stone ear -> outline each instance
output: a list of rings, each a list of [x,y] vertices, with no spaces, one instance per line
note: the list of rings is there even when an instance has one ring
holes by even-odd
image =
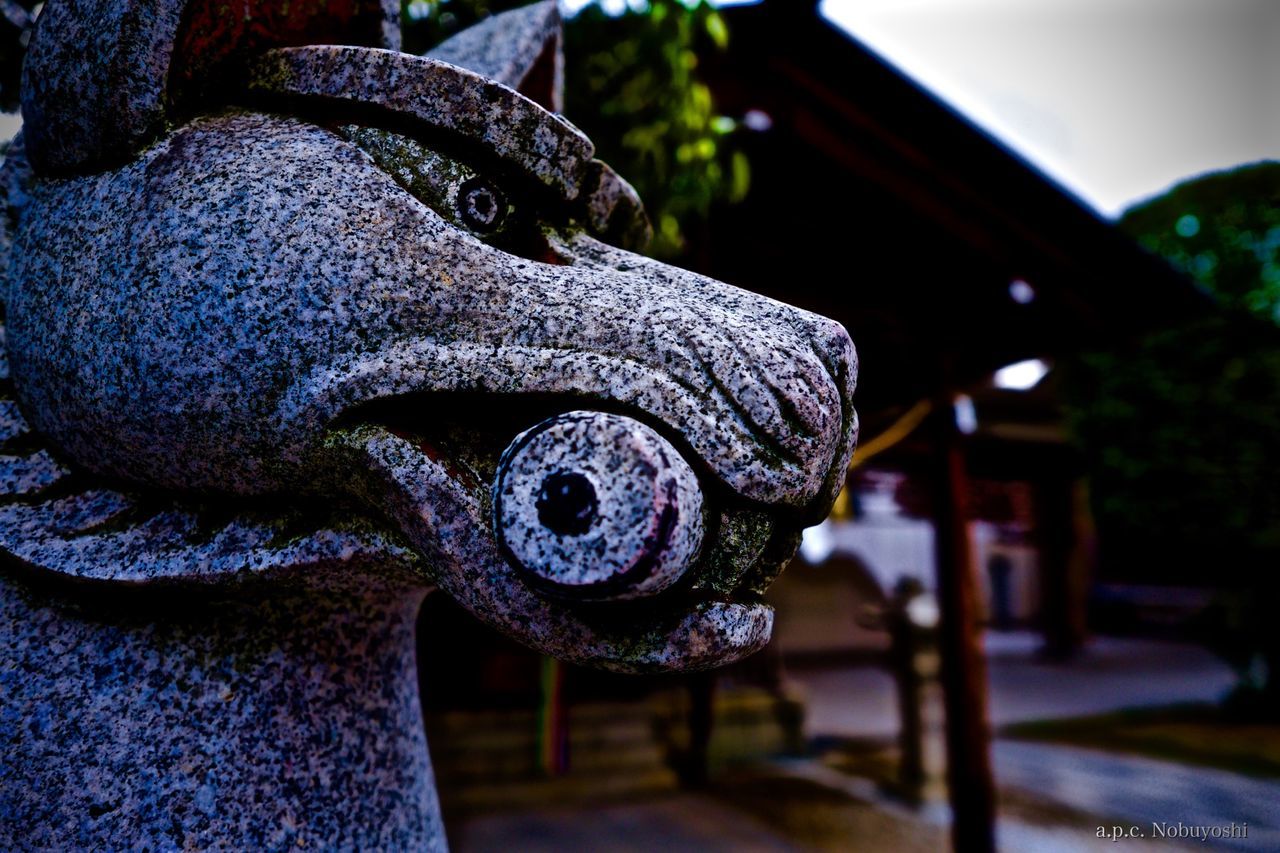
[[[553,112],[561,112],[563,108],[563,69],[562,24],[555,0],[544,1],[493,16],[455,35],[427,52],[427,57],[462,67],[507,85]]]
[[[399,0],[160,0],[48,0],[41,12],[24,63],[20,92],[28,156],[37,172],[62,174],[91,171],[125,161],[164,132],[173,117],[191,109],[191,104],[221,87],[243,57],[274,47],[320,44],[345,44],[399,49]]]

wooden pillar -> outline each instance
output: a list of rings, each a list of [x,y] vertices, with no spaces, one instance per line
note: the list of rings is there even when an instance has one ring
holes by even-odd
[[[717,676],[714,671],[703,671],[690,674],[687,679],[690,704],[688,719],[690,734],[690,745],[679,780],[685,787],[697,789],[706,787],[710,779],[709,749],[714,727],[714,699]]]
[[[933,420],[936,464],[935,536],[938,599],[940,611],[939,642],[942,687],[946,721],[947,784],[953,816],[952,841],[954,849],[963,853],[986,853],[994,850],[995,793],[990,761],[990,737],[987,710],[987,677],[976,620],[977,606],[967,522],[968,480],[951,392],[938,395]]]

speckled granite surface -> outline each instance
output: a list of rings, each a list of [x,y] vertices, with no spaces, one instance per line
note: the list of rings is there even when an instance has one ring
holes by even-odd
[[[572,125],[500,82],[446,63],[369,47],[324,46],[333,25],[373,10],[381,42],[395,43],[379,4],[253,1],[224,29],[184,33],[181,22],[216,21],[226,10],[172,0],[49,0],[27,72],[25,136],[0,168],[0,299],[6,304],[0,407],[0,738],[0,821],[28,847],[417,849],[442,845],[412,672],[411,617],[424,591],[434,585],[486,622],[548,655],[628,672],[708,667],[751,653],[768,641],[773,615],[759,596],[794,552],[802,525],[824,516],[842,481],[858,426],[851,402],[857,367],[850,339],[836,323],[634,254],[649,232],[639,200]],[[438,52],[514,83],[548,56],[548,6],[496,21]],[[512,61],[502,65],[499,39],[511,39]]]
[[[6,849],[163,850],[198,849],[440,850],[445,847],[419,705],[412,627],[423,590],[361,572],[359,563],[312,566],[307,579],[250,584],[233,594],[204,590],[137,592],[31,587],[21,578],[0,573],[0,813],[0,836]]]
[[[476,153],[489,153],[569,200],[577,197],[595,148],[583,133],[566,120],[548,112],[517,92],[478,75],[442,62],[401,53],[343,46],[307,46],[268,51],[250,65],[248,90],[251,99],[267,107],[310,101],[324,106],[326,112],[340,115],[344,107],[358,106],[373,125],[381,121],[417,124],[448,136],[464,138]]]
[[[437,211],[409,193],[358,148],[318,125],[290,117],[234,112],[194,121],[124,168],[85,178],[37,183],[17,234],[8,301],[10,361],[19,396],[34,427],[101,473],[173,488],[254,493],[314,479],[306,465],[331,420],[364,401],[403,394],[448,391],[581,394],[636,407],[675,428],[728,486],[753,500],[805,508],[830,489],[848,449],[853,360],[849,339],[836,323],[606,245],[571,230],[548,238],[560,263],[550,264],[494,248],[460,226],[450,208]]]
[[[608,246],[549,214],[535,224],[559,263],[548,264],[490,245],[439,198],[433,208],[407,191],[362,150],[324,127],[298,119],[237,111],[193,121],[129,166],[87,178],[36,182],[17,231],[9,303],[9,351],[18,397],[32,426],[78,463],[119,481],[193,494],[265,494],[287,490],[331,498],[354,494],[380,516],[405,496],[432,493],[406,481],[385,481],[378,491],[351,487],[369,462],[328,456],[336,424],[370,401],[453,392],[505,395],[551,394],[629,408],[687,443],[718,487],[717,510],[750,503],[776,505],[782,538],[830,503],[851,447],[853,354],[844,330],[829,321]],[[604,661],[636,655],[611,655],[605,641],[576,646],[588,617],[532,593],[497,553],[489,532],[487,486],[459,501],[465,526],[396,531],[433,556],[433,577],[477,614],[551,653]],[[593,616],[653,636],[659,627],[681,631],[690,604],[673,599],[671,612],[644,625]],[[120,552],[122,572],[153,565],[139,553]],[[534,624],[517,600],[548,616],[550,624]],[[100,211],[87,229],[80,210]],[[466,483],[440,494],[470,494]],[[486,174],[468,166],[463,171],[487,182]]]
[[[234,5],[211,0],[56,0],[44,4],[24,62],[21,86],[22,109],[32,160],[49,171],[75,173],[119,164],[168,130],[179,93],[172,90],[172,83],[189,83],[188,67],[210,71],[211,61],[235,52],[240,45],[265,47],[295,43],[353,43],[399,49],[399,6],[397,0],[250,0]]]
[[[428,52],[428,57],[468,69],[518,91],[532,70],[537,69],[543,53],[554,52],[552,75],[562,76],[562,58],[559,54],[560,19],[556,3],[539,1],[507,14],[492,16],[465,30]]]

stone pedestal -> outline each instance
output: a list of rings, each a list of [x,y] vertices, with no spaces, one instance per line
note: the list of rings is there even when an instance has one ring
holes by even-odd
[[[413,637],[414,618],[425,590],[365,577],[347,581],[321,569],[312,580],[244,584],[228,589],[111,590],[0,577],[0,837],[24,840],[24,847],[74,849],[208,848],[219,844],[231,849],[443,849],[445,845],[420,711]]]

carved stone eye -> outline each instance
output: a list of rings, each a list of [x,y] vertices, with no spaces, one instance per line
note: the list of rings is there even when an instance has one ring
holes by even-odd
[[[494,488],[494,521],[497,538],[508,559],[541,589],[582,599],[623,599],[652,595],[672,585],[695,560],[703,538],[702,494],[693,470],[674,447],[652,429],[632,418],[596,412],[575,412],[549,419],[519,435],[502,455]]]
[[[486,233],[493,231],[501,226],[507,212],[507,202],[503,193],[495,184],[483,177],[474,177],[464,182],[458,190],[457,199],[458,214],[464,225],[477,232]]]

